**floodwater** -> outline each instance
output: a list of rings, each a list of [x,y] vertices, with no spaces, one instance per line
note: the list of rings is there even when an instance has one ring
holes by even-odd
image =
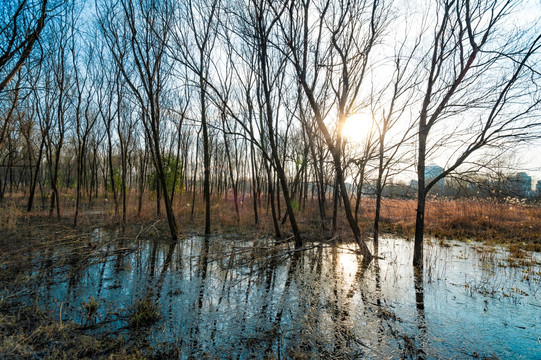
[[[96,245],[91,256],[79,261],[76,257],[59,267],[54,267],[55,258],[66,255],[61,248],[33,255],[31,277],[39,287],[26,295],[29,301],[36,301],[56,318],[87,326],[94,331],[109,331],[139,338],[148,343],[174,347],[179,350],[181,358],[347,358],[458,358],[541,359],[541,256],[527,252],[523,259],[514,259],[503,248],[485,248],[476,243],[452,242],[425,245],[425,268],[423,274],[414,273],[411,264],[413,242],[392,238],[379,240],[378,258],[367,267],[362,267],[352,245],[308,244],[308,250],[296,253],[281,245],[276,251],[272,240],[240,241],[234,239],[191,237],[172,244],[165,241],[111,242],[113,234],[97,229],[93,234]],[[129,320],[140,299],[150,299],[157,304],[160,318],[135,330]],[[97,310],[88,312],[90,302],[95,304]]]

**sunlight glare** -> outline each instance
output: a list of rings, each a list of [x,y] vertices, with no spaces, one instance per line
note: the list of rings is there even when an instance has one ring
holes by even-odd
[[[360,144],[364,142],[369,134],[372,123],[370,116],[364,113],[358,113],[350,115],[347,119],[342,130],[342,137],[349,142],[352,143]]]
[[[345,250],[341,250],[338,254],[338,259],[343,271],[343,278],[347,286],[352,285],[355,281],[355,276],[359,265],[357,256],[355,253]]]

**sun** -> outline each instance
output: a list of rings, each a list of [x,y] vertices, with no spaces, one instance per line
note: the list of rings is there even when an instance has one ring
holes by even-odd
[[[371,118],[368,114],[362,113],[351,114],[347,119],[342,130],[342,137],[346,140],[351,143],[360,144],[364,142],[370,134],[373,123]]]

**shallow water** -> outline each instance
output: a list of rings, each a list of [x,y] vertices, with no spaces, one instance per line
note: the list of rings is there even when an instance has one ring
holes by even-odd
[[[538,254],[528,253],[520,265],[503,249],[485,248],[473,243],[451,242],[425,245],[425,269],[423,274],[414,274],[411,264],[413,243],[399,239],[380,239],[379,257],[366,268],[360,267],[359,258],[344,244],[335,247],[313,244],[304,252],[287,252],[283,246],[274,252],[272,240],[238,241],[229,239],[192,237],[173,244],[160,241],[142,241],[131,243],[109,241],[92,249],[93,255],[82,260],[74,254],[72,260],[60,267],[54,267],[56,257],[68,256],[63,248],[31,255],[32,278],[40,287],[25,294],[29,301],[36,301],[55,317],[87,326],[90,331],[113,331],[156,344],[177,347],[183,359],[208,355],[212,358],[258,358],[271,354],[277,358],[290,358],[302,354],[310,357],[365,358],[490,358],[541,359],[541,260]],[[158,303],[160,320],[148,327],[135,330],[127,325],[137,300],[149,298]],[[97,245],[116,235],[96,229],[93,237]],[[84,305],[97,300],[97,312],[90,316]]]

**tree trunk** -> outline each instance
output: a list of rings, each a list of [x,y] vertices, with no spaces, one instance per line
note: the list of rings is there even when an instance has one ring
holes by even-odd
[[[35,190],[40,170],[40,165],[42,160],[43,148],[45,143],[45,139],[43,138],[40,144],[40,148],[38,154],[38,158],[36,162],[36,166],[33,178],[32,179],[31,183],[29,196],[27,208],[27,212],[31,212],[33,207],[33,202],[35,194]]]
[[[379,148],[379,157],[378,172],[378,176],[376,184],[376,205],[374,221],[374,245],[377,246],[379,239],[379,225],[381,209],[381,203],[383,187],[384,158],[384,134],[380,135]]]
[[[418,195],[417,202],[416,221],[414,247],[413,265],[418,268],[423,268],[423,249],[424,227],[424,220],[426,201],[425,174],[426,148],[427,132],[424,127],[422,122],[420,126],[418,157],[418,168],[417,172],[418,178]]]

